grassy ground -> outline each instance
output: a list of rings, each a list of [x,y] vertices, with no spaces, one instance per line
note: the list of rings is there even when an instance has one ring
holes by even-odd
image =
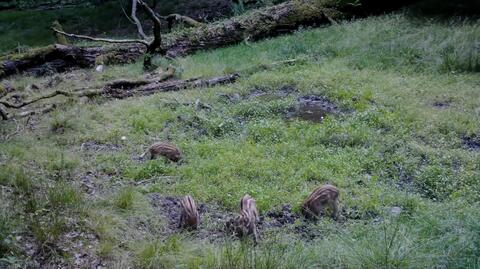
[[[99,260],[110,268],[350,268],[480,268],[480,150],[480,86],[479,21],[458,20],[450,21],[420,20],[400,13],[311,30],[305,29],[294,34],[256,43],[248,43],[178,59],[173,64],[181,71],[179,77],[211,76],[285,59],[302,59],[297,64],[252,74],[233,85],[160,94],[148,97],[106,102],[99,99],[81,103],[71,102],[43,118],[17,122],[21,131],[0,145],[0,182],[2,189],[0,212],[0,251],[3,264],[19,265],[33,261],[24,253],[30,251],[39,263],[92,263]],[[327,182],[337,185],[341,191],[341,203],[346,221],[341,224],[325,218],[314,224],[298,218],[294,223],[278,228],[262,226],[262,243],[255,247],[250,242],[216,236],[222,217],[205,216],[199,232],[171,232],[161,207],[151,198],[190,194],[209,209],[223,215],[237,210],[238,201],[246,192],[255,197],[266,224],[272,220],[264,213],[279,210],[285,204],[290,204],[296,213],[302,200],[316,187]],[[324,96],[339,106],[341,113],[329,116],[321,123],[284,118],[298,97],[307,94]],[[101,74],[86,70],[61,75],[59,84],[53,88],[75,88],[98,84],[119,77],[138,77],[142,72],[139,64],[109,67]],[[178,165],[159,160],[141,162],[137,158],[150,143],[169,137],[184,151],[184,160]],[[44,85],[50,78],[15,77],[10,82],[19,89],[31,84]],[[287,84],[298,90],[284,98],[277,97],[278,89]],[[0,122],[2,136],[14,133],[17,124]],[[193,104],[197,99],[213,108],[197,110]],[[238,101],[229,102],[221,94],[240,94]],[[267,95],[253,97],[252,90],[263,90]],[[403,211],[396,217],[390,211],[398,206]],[[77,253],[86,253],[81,260]]]

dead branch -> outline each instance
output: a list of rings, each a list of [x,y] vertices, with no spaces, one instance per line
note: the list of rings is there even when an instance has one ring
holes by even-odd
[[[0,115],[2,118],[2,120],[8,120],[9,118],[9,117],[6,111],[1,107],[0,108]]]
[[[14,117],[19,118],[40,114],[44,114],[53,111],[56,107],[56,105],[54,104],[49,104],[39,110],[31,110],[22,112],[15,115]]]
[[[140,36],[145,40],[147,39],[147,37],[144,32],[141,23],[137,17],[136,18],[137,4],[137,0],[132,0],[132,3],[131,16],[135,23],[137,27],[137,30]]]
[[[8,108],[18,109],[24,107],[42,100],[52,98],[59,95],[69,97],[92,97],[100,95],[105,91],[102,89],[83,89],[76,91],[69,91],[57,90],[45,95],[40,96],[24,102],[17,104],[13,104],[6,101],[0,100],[0,104],[1,104]],[[126,88],[128,89],[138,87],[143,85],[157,83],[168,79],[174,76],[175,72],[174,68],[170,66],[165,72],[160,72],[156,78],[148,80],[117,80],[106,84],[103,88],[120,89]],[[8,115],[0,107],[0,113],[3,119],[8,119]]]
[[[41,75],[48,71],[54,70],[57,72],[62,72],[72,68],[85,68],[94,66],[98,57],[114,57],[117,63],[130,63],[135,60],[145,53],[146,46],[137,44],[124,45],[80,48],[75,46],[67,46],[56,44],[34,49],[33,49],[21,55],[12,55],[0,57],[0,78],[6,77],[17,73],[24,72]]]
[[[175,57],[193,53],[200,50],[212,49],[238,43],[247,39],[253,41],[293,31],[302,25],[327,24],[354,14],[359,10],[357,6],[328,4],[336,1],[322,1],[304,0],[298,1],[287,1],[274,6],[262,8],[242,16],[234,17],[224,21],[208,24],[203,27],[188,29],[173,34],[157,37],[157,41],[151,43],[147,40],[143,40],[136,44],[130,45],[128,49],[136,49],[136,53],[130,53],[130,59],[144,55],[145,47],[150,47],[149,52],[158,51],[165,56]],[[53,52],[45,51],[34,58],[28,55],[20,57],[12,55],[11,59],[5,58],[0,60],[0,77],[5,77],[19,72],[42,68],[46,64],[52,64],[58,72],[73,67],[90,67],[96,56],[105,54],[104,47],[75,49],[69,45],[68,49],[71,60],[59,67],[53,65],[60,61],[65,61],[65,53],[57,49]],[[123,55],[126,47],[118,45],[116,55]],[[333,12],[337,9],[346,13]],[[147,65],[149,57],[145,57]],[[158,36],[160,31],[155,30]],[[161,42],[160,48],[156,46]],[[158,23],[154,23],[158,29]]]
[[[195,78],[186,80],[167,80],[174,76],[175,72],[175,68],[169,66],[166,71],[161,71],[154,77],[150,79],[124,80],[126,79],[112,81],[106,84],[100,89],[81,89],[70,91],[57,90],[48,94],[34,98],[28,101],[17,104],[12,104],[6,101],[0,100],[0,104],[9,108],[18,109],[37,102],[57,96],[76,97],[85,97],[92,98],[98,96],[103,96],[107,98],[113,98],[120,99],[138,96],[150,95],[158,92],[175,91],[191,88],[211,87],[216,85],[234,83],[242,74],[249,75],[259,70],[265,70],[277,67],[283,65],[290,65],[298,62],[300,59],[290,59],[257,66],[234,73],[223,76],[215,77],[208,79]],[[16,115],[13,117],[21,117],[40,113],[37,111],[27,111]],[[0,106],[0,115],[2,119],[7,120],[11,118]],[[49,112],[49,109],[55,109],[46,107],[43,111]],[[196,103],[196,108],[202,104]]]
[[[21,131],[20,129],[20,125],[15,118],[14,120],[13,118],[14,123],[15,121],[16,127],[15,131],[9,134],[5,135],[4,139],[3,137],[3,142],[7,141],[11,138],[17,134]]]
[[[170,66],[169,66],[165,72],[163,71],[159,71],[154,77],[149,79],[129,80],[124,79],[116,80],[108,83],[103,87],[116,88],[122,88],[129,89],[142,86],[148,84],[161,82],[173,77],[176,71],[174,67]]]
[[[137,39],[115,39],[101,38],[89,37],[91,36],[73,34],[58,30],[59,29],[52,28],[53,31],[59,34],[61,34],[68,37],[82,39],[93,41],[103,42],[110,43],[120,43],[118,44],[135,43],[142,44],[148,47],[149,43],[149,42],[145,40]]]
[[[162,42],[161,27],[161,23],[160,19],[156,16],[155,12],[144,2],[141,0],[136,1],[143,7],[147,14],[154,23],[153,31],[154,37],[153,41],[147,46],[147,50],[144,59],[144,70],[148,70],[152,68],[152,55],[156,53],[158,49],[161,54],[165,54],[161,47]]]
[[[5,120],[13,119],[17,118],[21,118],[39,114],[44,114],[52,111],[56,108],[56,104],[47,104],[47,105],[40,109],[23,111],[15,114],[9,115],[11,114],[6,114],[0,107],[0,114],[2,114],[2,119]],[[18,123],[17,125],[17,130],[13,133],[11,134],[6,136],[5,140],[19,132],[18,127]]]
[[[54,91],[48,94],[34,98],[28,101],[23,102],[18,104],[12,104],[8,102],[0,100],[0,104],[4,105],[5,107],[18,109],[37,102],[42,100],[51,98],[56,96],[61,95],[69,97],[85,97],[83,96],[90,97],[95,96],[101,93],[101,90],[95,89],[88,89],[86,90],[74,92],[59,90]]]
[[[136,96],[141,96],[150,95],[158,92],[175,91],[191,88],[211,87],[216,85],[223,84],[233,83],[240,77],[237,73],[206,79],[173,80],[162,82],[157,80],[140,86],[138,83],[145,83],[145,81],[116,81],[106,85],[101,89],[84,90],[71,92],[59,91],[55,91],[49,94],[31,100],[18,105],[10,105],[14,108],[20,108],[38,101],[54,97],[60,95],[71,97],[81,97],[85,96],[90,98],[97,96],[103,96],[107,98],[112,98],[121,99]],[[11,118],[24,117],[31,115],[47,113],[56,108],[55,105],[48,105],[40,110],[31,110],[15,114],[12,116],[8,115],[3,119],[7,120]]]
[[[152,68],[152,55],[156,53],[158,49],[159,54],[165,54],[161,48],[162,42],[161,27],[161,23],[160,18],[156,16],[156,14],[145,2],[141,0],[137,0],[138,4],[140,4],[146,12],[149,17],[152,21],[154,25],[153,29],[153,33],[154,37],[153,41],[149,43],[144,60],[144,68],[148,70]]]

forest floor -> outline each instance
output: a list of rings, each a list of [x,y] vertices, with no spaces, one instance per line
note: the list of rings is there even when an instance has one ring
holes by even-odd
[[[157,59],[157,63],[175,65],[178,78],[209,77],[289,59],[298,59],[295,63],[241,77],[235,84],[165,93],[113,101],[100,98],[83,100],[70,99],[50,114],[0,123],[0,267],[44,266],[128,268],[480,268],[480,21],[464,19],[440,20],[414,18],[402,12],[314,29],[302,29],[292,34],[257,42],[248,42],[169,61]],[[19,90],[13,98],[25,98],[60,89],[66,90],[99,85],[117,78],[137,78],[143,74],[142,62],[106,68],[101,74],[93,70],[78,70],[44,77],[14,76],[4,82]],[[299,216],[299,205],[313,189],[327,182],[340,188],[341,213],[346,220],[337,222],[327,218],[309,222]],[[249,240],[237,240],[224,232],[224,223],[238,208],[239,199],[247,193],[255,198],[261,215],[260,232],[262,239],[257,246]],[[178,229],[178,197],[191,194],[200,206],[202,223],[197,231],[187,232]],[[179,164],[163,160],[142,160],[138,158],[152,142],[168,139],[181,148],[184,158]],[[305,111],[305,100],[319,106]]]

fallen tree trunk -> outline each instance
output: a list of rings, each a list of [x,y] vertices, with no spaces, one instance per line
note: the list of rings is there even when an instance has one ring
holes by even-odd
[[[168,80],[175,75],[175,68],[170,66],[164,71],[158,73],[152,77],[143,79],[129,80],[123,79],[112,81],[106,84],[101,88],[93,88],[95,89],[84,88],[71,91],[57,90],[42,96],[38,96],[29,100],[14,104],[0,99],[0,104],[7,108],[14,109],[20,109],[43,100],[49,99],[58,96],[74,97],[75,98],[84,97],[93,98],[99,96],[109,99],[113,98],[120,99],[136,96],[141,96],[150,95],[158,92],[175,91],[192,88],[210,87],[222,84],[228,84],[236,82],[239,77],[243,76],[248,76],[256,72],[275,68],[280,66],[291,65],[301,61],[301,59],[289,59],[268,64],[264,64],[240,70],[234,73],[207,79],[196,78],[185,80]],[[0,105],[0,116],[4,121],[13,118],[46,113],[52,111],[57,106],[54,104],[48,104],[40,110],[36,109],[14,114],[8,114]]]
[[[136,96],[141,96],[150,95],[158,92],[177,91],[185,89],[206,87],[210,87],[223,84],[227,84],[234,83],[239,78],[239,74],[234,73],[227,75],[205,79],[198,78],[186,80],[170,80],[163,82],[156,82],[148,83],[138,87],[131,87],[131,83],[122,84],[120,83],[108,84],[105,86],[100,94],[105,97],[121,99]]]
[[[192,88],[209,87],[222,84],[234,83],[239,77],[238,73],[228,74],[228,75],[204,79],[199,78],[186,80],[174,80],[162,81],[171,77],[169,76],[160,76],[160,79],[144,80],[119,80],[108,83],[102,89],[84,89],[76,91],[69,91],[57,90],[48,94],[34,98],[34,99],[17,104],[13,104],[0,100],[0,104],[8,108],[19,109],[40,101],[52,98],[57,96],[76,97],[87,97],[91,98],[101,96],[109,99],[113,98],[120,99],[136,96],[141,96],[150,95],[158,92],[175,91]],[[0,117],[5,120],[18,117],[24,117],[30,115],[47,113],[51,111],[55,108],[55,104],[49,104],[39,110],[30,110],[18,113],[9,114],[0,107]]]
[[[74,46],[68,46],[56,44],[30,51],[26,53],[9,56],[0,57],[0,79],[18,73],[26,72],[36,75],[42,75],[51,72],[62,72],[72,68],[84,68],[94,66],[97,60],[101,57],[102,61],[109,60],[118,63],[127,63],[132,62],[144,54],[145,50],[144,46],[122,46],[100,47],[94,47],[82,48]]]
[[[225,21],[187,30],[170,39],[167,39],[164,49],[167,55],[172,57],[181,56],[192,53],[199,50],[211,49],[238,43],[246,39],[252,40],[256,40],[292,31],[303,25],[322,24],[326,24],[330,22],[332,17],[337,18],[341,13],[333,9],[333,6],[318,1],[312,0],[298,0],[296,1],[291,1],[270,7],[256,10],[246,15],[231,18]]]
[[[330,23],[332,19],[336,19],[340,13],[334,10],[334,6],[315,0],[295,0],[254,11],[248,14],[236,17],[220,22],[188,29],[182,32],[166,35],[160,51],[171,57],[182,56],[200,50],[211,49],[238,43],[246,39],[256,40],[292,31],[303,25],[320,24]],[[115,46],[108,49],[100,47],[94,48],[78,48],[71,46],[65,46],[55,45],[44,48],[15,59],[0,60],[0,78],[19,72],[32,71],[37,74],[42,74],[41,70],[61,71],[71,67],[86,67],[93,66],[97,57],[104,55],[113,54],[128,61],[140,57],[145,51],[145,46],[141,44],[134,44],[127,46]],[[343,9],[339,5],[337,9]]]

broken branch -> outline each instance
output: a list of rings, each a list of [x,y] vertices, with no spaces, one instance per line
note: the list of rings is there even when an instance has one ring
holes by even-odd
[[[174,76],[175,72],[175,68],[169,66],[166,71],[158,73],[156,77],[150,79],[132,80],[117,80],[107,83],[100,89],[83,89],[71,91],[67,91],[57,90],[51,93],[17,104],[13,104],[0,100],[0,103],[9,108],[20,108],[42,100],[52,98],[59,95],[70,97],[87,97],[91,98],[97,96],[104,96],[108,98],[114,98],[121,99],[136,96],[150,95],[158,92],[175,91],[191,88],[211,87],[216,85],[234,83],[240,77],[240,73],[249,75],[259,70],[265,70],[277,67],[283,65],[290,65],[296,63],[302,59],[289,59],[285,60],[261,65],[246,69],[239,72],[230,74],[223,76],[206,79],[197,78],[185,80],[172,80],[166,81]],[[0,115],[5,120],[10,118],[6,112],[0,108]],[[20,114],[28,114],[33,112],[24,112]],[[17,113],[16,117],[23,116]],[[200,104],[196,104],[198,107]]]
[[[48,105],[47,105],[43,108],[39,110],[34,110],[26,111],[16,114],[15,117],[19,117],[18,118],[30,116],[38,114],[44,114],[53,111],[56,107],[56,105],[54,104],[50,104]]]
[[[8,102],[0,100],[0,104],[4,105],[5,107],[18,109],[39,101],[61,95],[69,97],[81,97],[85,96],[89,97],[97,95],[101,93],[101,90],[95,89],[89,89],[87,90],[80,91],[76,92],[73,92],[58,90],[52,92],[46,95],[40,96],[36,98],[17,104],[12,104]]]
[[[3,120],[8,120],[9,118],[9,117],[5,110],[4,109],[0,107],[0,116],[1,116]]]
[[[82,35],[73,34],[64,32],[54,28],[52,28],[53,31],[59,34],[73,38],[83,39],[93,41],[103,42],[112,43],[118,43],[122,44],[129,43],[138,43],[147,46],[149,45],[149,42],[145,40],[137,39],[114,39],[102,38],[98,38]]]
[[[140,21],[139,20],[136,16],[137,6],[137,0],[132,0],[132,3],[131,16],[135,23],[137,27],[137,30],[139,34],[142,38],[146,40],[147,38],[146,34],[144,33],[143,28]]]

